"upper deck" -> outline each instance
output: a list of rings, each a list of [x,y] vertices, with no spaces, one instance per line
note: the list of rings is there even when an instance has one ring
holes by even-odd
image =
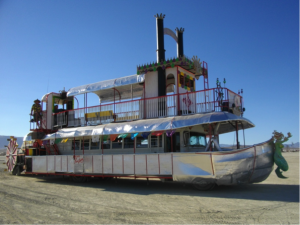
[[[237,115],[243,115],[243,97],[227,88],[219,87],[196,91],[192,91],[195,87],[195,82],[191,85],[186,82],[187,72],[180,67],[167,70],[168,77],[166,89],[167,95],[163,96],[154,95],[157,90],[153,86],[153,78],[148,78],[154,74],[135,75],[124,78],[122,83],[122,78],[85,85],[76,88],[72,88],[66,93],[67,97],[60,94],[51,93],[42,97],[43,107],[43,112],[42,129],[55,130],[60,128],[73,127],[92,126],[109,123],[126,122],[137,120],[179,116],[222,111],[228,111]],[[87,106],[87,93],[93,93],[99,96],[100,104],[92,106]],[[78,108],[74,108],[75,95],[84,95],[84,107]],[[183,80],[186,84],[180,85],[182,70],[184,78]],[[60,105],[60,110],[54,110],[54,105]],[[175,70],[179,76],[171,76]],[[188,80],[192,81],[192,74]],[[32,126],[31,130],[37,128]],[[194,87],[187,87],[189,85]]]

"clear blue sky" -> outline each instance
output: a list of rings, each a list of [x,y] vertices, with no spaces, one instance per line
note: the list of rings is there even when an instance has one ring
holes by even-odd
[[[225,86],[236,92],[243,87],[246,111],[244,116],[252,121],[257,127],[245,131],[247,144],[255,144],[269,139],[275,129],[285,134],[290,131],[293,135],[288,143],[299,141],[299,2],[295,0],[250,0],[226,0],[212,1],[206,0],[180,1],[176,0],[154,1],[120,1],[38,0],[0,0],[0,121],[0,135],[24,136],[29,131],[29,112],[34,99],[40,98],[48,92],[57,92],[65,86],[66,90],[81,85],[136,74],[136,65],[156,61],[156,23],[154,15],[158,13],[165,13],[164,26],[173,30],[177,27],[184,27],[184,54],[190,57],[196,55],[209,64],[209,87],[215,87],[216,78],[228,80]],[[176,44],[170,36],[165,36],[166,58],[176,56]],[[233,144],[233,135],[221,139],[224,143]],[[198,89],[203,89],[203,82],[197,82]]]

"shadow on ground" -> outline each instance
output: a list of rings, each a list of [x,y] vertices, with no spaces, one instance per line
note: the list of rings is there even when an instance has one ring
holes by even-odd
[[[31,176],[39,179],[38,182],[62,185],[66,185],[90,188],[97,188],[101,191],[117,192],[122,193],[126,193],[140,195],[165,194],[168,195],[177,195],[196,196],[214,198],[243,199],[250,200],[271,201],[294,202],[299,202],[299,185],[266,184],[261,183],[244,185],[228,186],[216,186],[213,190],[207,191],[200,191],[195,189],[190,185],[185,185],[181,183],[173,182],[163,182],[156,180],[147,182],[146,180],[122,179],[114,179],[107,181],[101,179],[103,178],[95,179],[91,179],[90,181],[83,183],[76,183],[68,178],[60,177],[53,177]]]

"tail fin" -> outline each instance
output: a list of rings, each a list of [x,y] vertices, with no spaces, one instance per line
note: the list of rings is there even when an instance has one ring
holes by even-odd
[[[284,179],[289,178],[284,176],[283,177],[281,170],[280,172],[280,168],[278,166],[276,170],[275,171],[275,172],[277,176],[278,177]]]

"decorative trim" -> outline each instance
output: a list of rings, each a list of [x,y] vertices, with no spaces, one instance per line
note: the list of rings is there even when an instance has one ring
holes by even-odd
[[[190,59],[185,56],[177,58],[175,58],[162,61],[157,63],[158,62],[148,63],[150,64],[141,65],[137,66],[137,73],[138,75],[152,71],[156,71],[160,66],[163,69],[170,67],[180,66],[196,75],[203,75],[203,69],[201,65],[200,58],[199,60],[197,56],[195,56],[191,59]]]

